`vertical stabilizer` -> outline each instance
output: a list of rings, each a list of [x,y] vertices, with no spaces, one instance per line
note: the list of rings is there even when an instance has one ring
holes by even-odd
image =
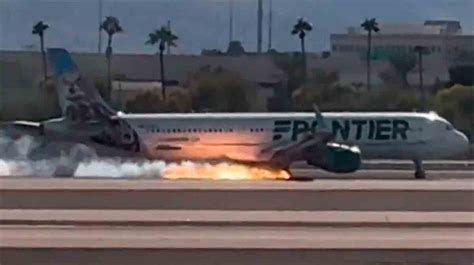
[[[104,101],[100,96],[94,87],[93,87],[88,91],[80,87],[81,75],[77,66],[67,50],[60,48],[52,48],[48,50],[48,58],[55,80],[58,97],[63,116],[69,120],[78,122],[109,117],[115,113]]]

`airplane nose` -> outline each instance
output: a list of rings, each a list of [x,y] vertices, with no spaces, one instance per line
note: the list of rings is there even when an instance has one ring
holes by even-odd
[[[455,131],[455,141],[454,145],[455,145],[456,154],[454,155],[467,155],[469,151],[469,147],[470,145],[469,140],[465,134],[459,131]]]

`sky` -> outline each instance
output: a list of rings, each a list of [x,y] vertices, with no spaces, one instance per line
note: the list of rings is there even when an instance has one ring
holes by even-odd
[[[349,26],[357,26],[367,17],[375,17],[381,23],[421,23],[429,19],[445,19],[461,21],[464,33],[474,34],[474,0],[285,0],[273,0],[273,47],[280,51],[294,51],[299,49],[299,40],[289,34],[298,17],[304,17],[313,24],[314,30],[307,36],[306,49],[313,52],[329,50],[329,34],[334,33],[344,33]],[[144,45],[150,32],[171,21],[173,31],[179,37],[178,46],[172,53],[199,54],[202,49],[226,49],[229,37],[229,0],[103,0],[103,17],[109,15],[116,16],[124,29],[123,33],[117,35],[113,40],[114,52],[125,53],[154,53],[157,48]],[[38,37],[31,34],[31,27],[41,19],[51,26],[45,34],[47,47],[64,47],[72,51],[96,52],[98,44],[98,0],[0,0],[0,49],[9,50],[38,49],[39,45]],[[255,51],[257,46],[257,0],[234,0],[234,39],[241,41],[246,51]],[[268,9],[269,0],[264,0],[264,33],[263,46],[265,51],[267,45]]]

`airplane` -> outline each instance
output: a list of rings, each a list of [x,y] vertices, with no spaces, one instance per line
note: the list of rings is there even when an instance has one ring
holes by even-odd
[[[341,173],[354,172],[360,168],[362,159],[408,159],[413,161],[415,166],[415,178],[421,179],[426,177],[422,164],[422,160],[447,158],[467,152],[469,144],[467,137],[462,133],[454,128],[450,122],[433,112],[426,113],[408,112],[334,112],[322,113],[315,104],[314,112],[292,113],[195,113],[129,114],[115,111],[106,103],[95,89],[85,87],[77,66],[67,50],[59,48],[52,48],[48,50],[48,59],[53,70],[60,106],[64,117],[57,118],[38,123],[19,121],[9,123],[9,128],[17,133],[34,133],[50,139],[75,143],[83,143],[95,149],[99,155],[139,157],[169,161],[191,160],[206,161],[218,161],[223,160],[247,164],[254,164],[287,170],[295,161],[304,161],[308,164],[330,172]]]

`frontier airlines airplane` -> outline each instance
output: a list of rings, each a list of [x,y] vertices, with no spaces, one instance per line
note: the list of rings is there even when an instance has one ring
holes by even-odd
[[[447,158],[466,152],[468,148],[468,139],[447,121],[435,113],[393,112],[358,113],[352,112],[330,113],[321,113],[315,105],[315,113],[233,113],[151,114],[127,114],[113,111],[103,100],[95,90],[82,89],[79,85],[80,81],[80,74],[69,53],[63,49],[48,49],[48,58],[54,71],[60,104],[64,117],[37,123],[16,121],[9,125],[18,132],[27,130],[54,139],[84,143],[95,148],[99,154],[115,151],[127,156],[140,156],[152,159],[162,159],[168,161],[183,160],[230,161],[286,169],[295,161],[305,161],[310,165],[332,172],[342,173],[355,171],[360,167],[361,159],[408,159],[415,162],[415,178],[425,178],[425,173],[422,166],[422,160]]]

